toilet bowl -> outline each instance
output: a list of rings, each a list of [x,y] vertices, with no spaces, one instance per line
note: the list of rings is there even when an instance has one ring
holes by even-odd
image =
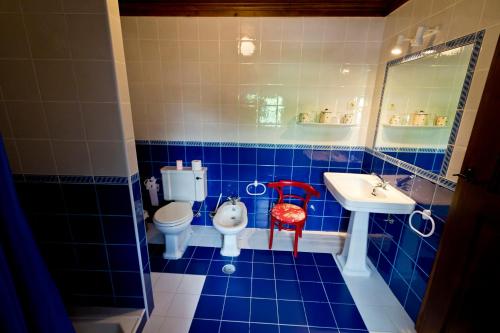
[[[165,252],[162,254],[164,259],[180,259],[188,245],[191,235],[192,235],[191,222],[193,218],[192,203],[178,201],[170,203],[156,211],[153,218],[154,226],[164,235],[165,241]]]
[[[240,250],[237,243],[237,234],[243,230],[247,226],[248,222],[247,209],[243,202],[226,202],[219,207],[213,219],[213,224],[216,230],[218,230],[223,236],[223,244],[220,252],[222,256],[230,256],[232,257],[240,255]]]

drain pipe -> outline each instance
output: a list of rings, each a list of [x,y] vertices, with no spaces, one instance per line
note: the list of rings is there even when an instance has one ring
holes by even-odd
[[[219,206],[221,200],[222,194],[223,193],[220,193],[217,204],[214,211],[210,212],[209,214],[210,218],[214,219],[213,218],[215,215]]]

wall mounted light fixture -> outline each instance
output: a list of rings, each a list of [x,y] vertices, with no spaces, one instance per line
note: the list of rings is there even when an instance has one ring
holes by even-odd
[[[420,47],[424,45],[424,39],[428,38],[435,35],[439,32],[439,25],[433,28],[429,28],[424,26],[419,26],[416,31],[415,37],[413,39],[407,38],[403,35],[399,35],[397,39],[396,44],[391,50],[392,55],[400,55],[402,52],[403,44],[406,42],[410,42],[410,47]]]

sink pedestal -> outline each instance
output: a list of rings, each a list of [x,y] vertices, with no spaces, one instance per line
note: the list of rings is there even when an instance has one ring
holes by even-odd
[[[368,232],[369,212],[353,211],[352,210],[350,218],[347,234],[342,253],[336,256],[340,264],[340,268],[344,275],[366,277],[370,276],[371,271],[367,265],[367,248]]]

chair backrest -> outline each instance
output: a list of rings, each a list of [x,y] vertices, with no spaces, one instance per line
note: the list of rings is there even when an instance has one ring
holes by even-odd
[[[267,184],[268,187],[276,190],[279,194],[278,203],[283,203],[285,198],[289,198],[296,199],[302,201],[302,207],[307,213],[307,205],[310,200],[312,196],[319,197],[320,193],[309,184],[302,182],[290,180],[281,180],[277,182],[271,182]],[[301,196],[294,194],[285,194],[283,189],[286,187],[294,187],[302,189],[305,193],[305,196]]]

